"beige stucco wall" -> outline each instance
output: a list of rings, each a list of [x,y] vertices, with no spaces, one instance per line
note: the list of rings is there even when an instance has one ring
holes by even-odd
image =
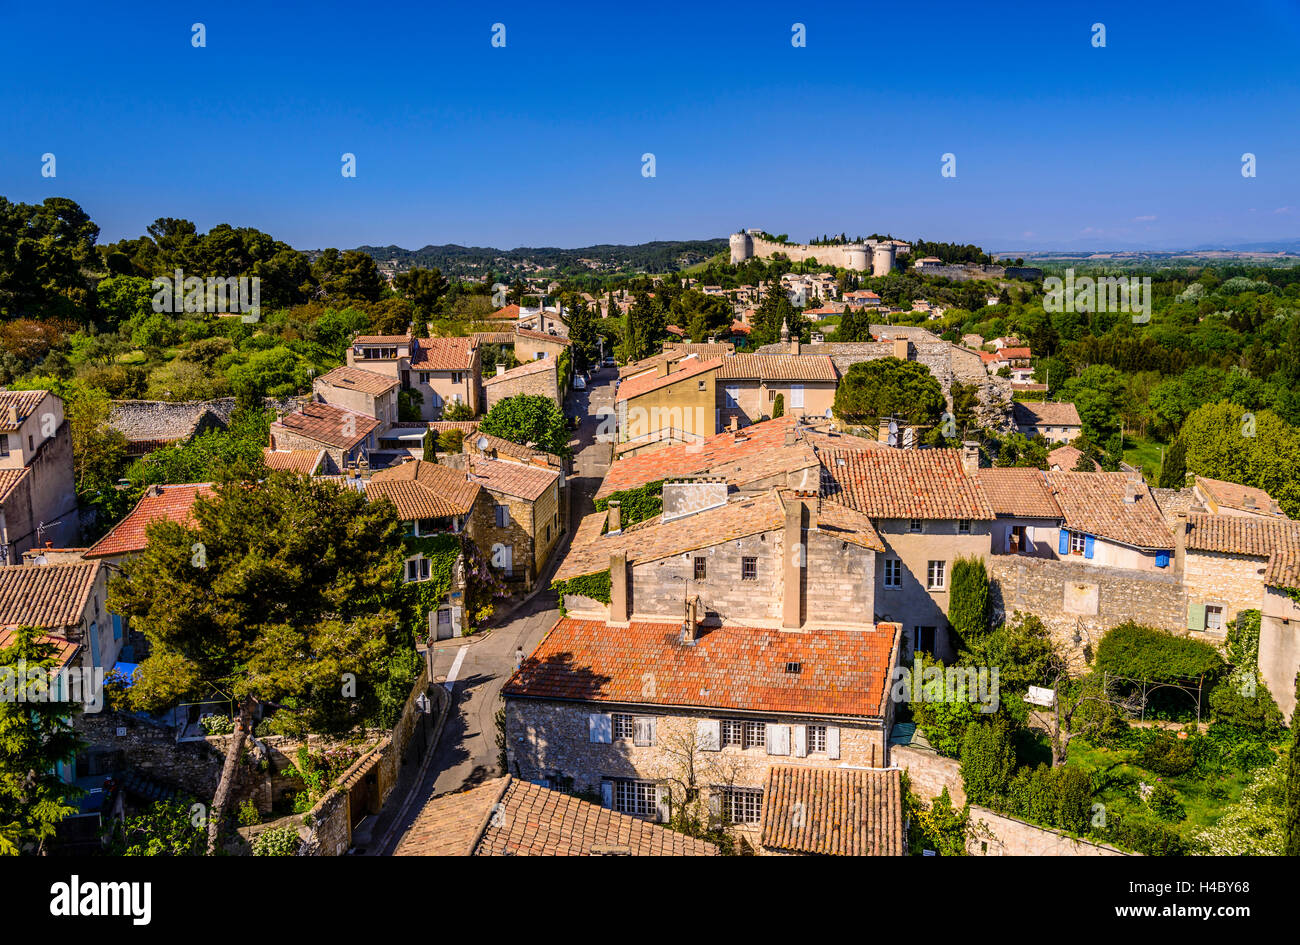
[[[681,379],[636,397],[618,402],[619,440],[623,442],[662,430],[673,429],[704,436],[717,432],[717,420],[715,408],[716,371],[707,371]]]
[[[771,417],[776,394],[783,395],[785,415],[824,418],[833,406],[836,386],[834,381],[803,383],[804,407],[792,407],[791,387],[798,386],[795,382],[721,379],[717,383],[717,406],[720,426],[727,426],[730,416],[734,414],[742,426],[761,421],[764,417]],[[729,388],[735,388],[737,408],[728,407],[726,393]]]

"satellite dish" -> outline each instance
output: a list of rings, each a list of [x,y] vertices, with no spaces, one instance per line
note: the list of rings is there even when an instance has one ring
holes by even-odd
[[[489,446],[489,441],[487,437],[480,435],[476,441],[476,447],[481,451],[486,451]]]

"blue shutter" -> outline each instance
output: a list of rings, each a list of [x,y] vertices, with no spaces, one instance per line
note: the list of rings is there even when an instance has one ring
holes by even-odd
[[[1059,552],[1062,556],[1068,554],[1069,548],[1069,534],[1067,530],[1063,528],[1059,532]]]
[[[1094,542],[1095,540],[1093,535],[1085,535],[1085,558],[1090,559],[1094,557]]]
[[[1158,568],[1164,568],[1169,565],[1170,555],[1168,551],[1162,551],[1157,553],[1155,563]]]

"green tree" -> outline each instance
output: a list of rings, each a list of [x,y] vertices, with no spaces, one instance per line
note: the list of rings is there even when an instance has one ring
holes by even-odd
[[[341,253],[336,249],[331,248],[323,251],[311,267],[311,272],[325,297],[332,300],[353,300],[375,302],[380,298],[384,283],[373,257],[359,250],[349,250]]]
[[[771,415],[773,419],[783,417],[785,412],[784,407],[784,398],[783,394],[779,393],[775,397]]]
[[[479,424],[483,432],[501,437],[515,443],[532,446],[543,451],[561,455],[569,455],[569,431],[565,416],[557,404],[546,396],[521,394],[498,401]]]
[[[895,417],[907,425],[935,426],[940,420],[946,404],[938,382],[925,366],[913,361],[904,361],[892,357],[853,364],[841,381],[835,395],[834,414],[851,425],[874,427],[885,417]]]
[[[108,852],[115,856],[201,856],[206,850],[206,832],[203,828],[204,820],[196,816],[191,802],[187,799],[157,801],[143,812],[128,817],[123,821],[114,821],[108,839]]]
[[[1284,856],[1300,856],[1300,711],[1294,711],[1292,721],[1292,738],[1287,761],[1285,799],[1285,827]],[[1300,705],[1300,674],[1296,674],[1296,689],[1297,705]]]
[[[983,639],[988,634],[990,611],[990,591],[988,574],[983,559],[977,556],[958,556],[953,563],[949,605],[949,621],[958,637],[968,646]]]
[[[1186,485],[1186,448],[1181,438],[1173,442],[1165,453],[1159,476],[1158,484],[1159,488],[1168,488],[1181,489]]]
[[[1185,443],[1187,469],[1194,474],[1260,488],[1270,493],[1290,517],[1300,517],[1300,432],[1270,410],[1248,411],[1237,405],[1221,402],[1204,405],[1192,413],[1184,424],[1179,438]]]
[[[438,268],[427,269],[417,267],[397,274],[393,281],[394,288],[405,298],[412,302],[418,311],[429,317],[436,311],[449,286],[446,279]]]
[[[779,279],[774,279],[769,285],[762,301],[756,310],[753,318],[751,340],[754,345],[772,344],[779,341],[783,323],[788,329],[790,339],[795,339],[803,337],[806,319],[793,307]]]
[[[81,745],[70,721],[78,708],[75,703],[49,698],[49,673],[58,668],[57,647],[33,627],[19,627],[9,646],[0,650],[0,766],[0,855],[15,855],[27,848],[41,849],[61,820],[77,810],[67,802],[82,793],[77,788],[60,780],[58,765],[70,762]],[[26,694],[25,701],[17,701],[16,694],[21,687]]]
[[[136,708],[159,710],[185,698],[206,697],[214,688],[232,694],[238,708],[238,724],[229,746],[209,817],[208,852],[218,843],[240,758],[259,704],[275,704],[308,731],[342,733],[362,725],[377,706],[377,690],[390,655],[400,646],[398,599],[402,556],[401,529],[391,502],[370,503],[361,493],[286,473],[274,473],[260,483],[232,479],[218,485],[215,497],[196,501],[192,526],[165,520],[150,525],[148,546],[110,586],[110,610],[129,616],[149,641],[150,653],[129,693]]]
[[[962,743],[960,758],[962,776],[968,799],[972,803],[1000,807],[1008,786],[1015,771],[1015,752],[1010,726],[1004,717],[998,716],[990,722],[976,722],[968,725]]]

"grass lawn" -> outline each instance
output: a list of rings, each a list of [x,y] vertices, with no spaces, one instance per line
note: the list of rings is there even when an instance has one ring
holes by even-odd
[[[1167,450],[1168,445],[1153,439],[1143,439],[1126,435],[1124,443],[1123,460],[1133,466],[1140,468],[1148,479],[1153,481],[1157,479],[1160,470],[1162,449]]]
[[[143,350],[136,349],[136,350],[129,351],[116,356],[115,361],[119,364],[140,364],[146,362],[146,356]]]

